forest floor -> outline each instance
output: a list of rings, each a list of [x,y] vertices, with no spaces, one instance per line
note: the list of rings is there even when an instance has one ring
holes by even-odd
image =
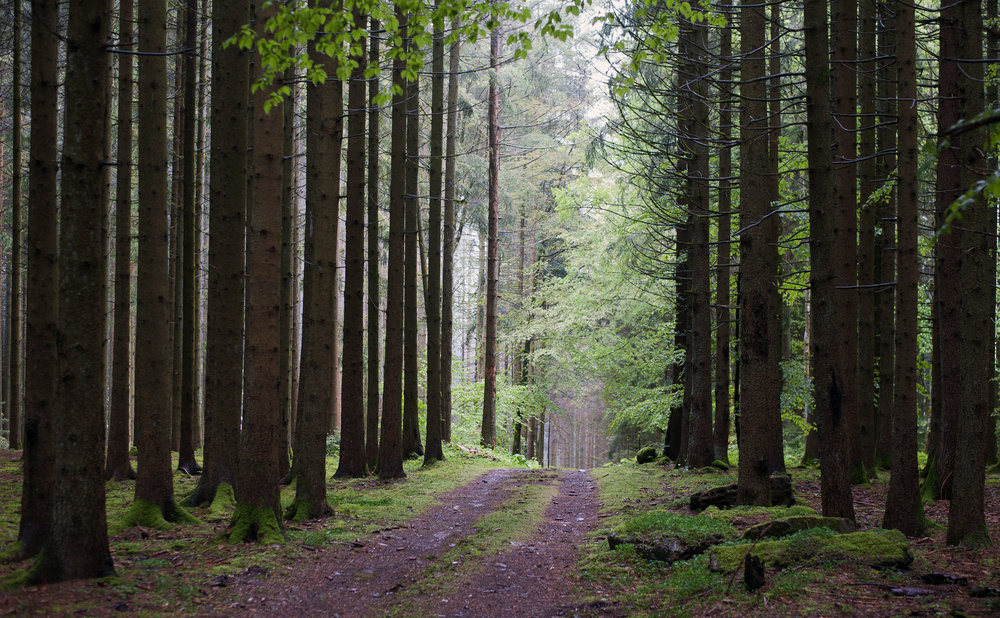
[[[744,590],[741,573],[711,573],[705,555],[671,565],[643,558],[629,545],[608,549],[607,531],[635,516],[657,510],[702,519],[686,507],[690,492],[735,482],[735,471],[688,471],[655,464],[609,466],[591,471],[509,468],[487,454],[451,447],[446,462],[426,469],[408,462],[406,479],[391,482],[330,480],[331,519],[286,524],[286,544],[230,546],[223,540],[228,518],[193,508],[203,524],[159,530],[120,527],[115,524],[130,503],[132,484],[110,482],[108,504],[112,551],[119,577],[0,591],[0,615],[161,615],[171,613],[205,616],[256,614],[282,616],[481,616],[868,615],[1000,615],[1000,598],[975,598],[969,593],[977,587],[1000,587],[1000,548],[972,551],[945,546],[946,501],[925,507],[932,526],[927,537],[908,539],[915,562],[907,569],[874,569],[861,562],[810,560],[768,573],[768,583],[754,594]],[[20,480],[18,451],[0,451],[0,555],[16,538]],[[888,477],[884,474],[869,485],[853,488],[860,529],[879,527]],[[818,470],[792,469],[798,502],[819,509]],[[1000,543],[1000,477],[988,475],[987,507],[990,535]],[[965,578],[965,583],[926,584],[920,577],[931,572]],[[739,529],[756,523],[760,518],[749,512],[730,521]],[[177,472],[177,495],[193,487],[194,479]],[[0,580],[29,564],[0,564]],[[920,590],[917,596],[898,596],[892,589]]]

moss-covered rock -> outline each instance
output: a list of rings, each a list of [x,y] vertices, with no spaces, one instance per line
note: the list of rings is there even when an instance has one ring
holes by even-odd
[[[657,457],[657,448],[650,446],[645,446],[637,452],[636,459],[637,463],[642,464],[649,463],[655,461]]]
[[[726,462],[721,460],[714,460],[710,465],[710,467],[720,470],[724,471],[728,471],[730,469],[730,465]]]
[[[779,538],[814,528],[826,528],[840,534],[852,533],[857,531],[857,526],[852,520],[844,518],[824,517],[814,515],[805,515],[773,520],[755,525],[744,531],[743,538],[749,540],[755,540],[763,538]]]
[[[710,547],[735,537],[737,533],[734,527],[725,522],[682,515],[661,510],[656,510],[633,517],[615,528],[608,536],[609,547],[613,550],[620,544],[629,544],[634,546],[637,552],[648,559],[672,562],[689,558],[702,553]]]
[[[767,567],[779,569],[791,565],[798,565],[831,560],[848,560],[877,567],[889,567],[906,568],[913,560],[906,537],[897,530],[874,530],[840,535],[826,528],[817,528],[795,534],[782,540],[760,542],[753,546],[753,554],[759,556]],[[743,544],[712,548],[709,553],[709,569],[715,572],[733,572],[742,564],[751,546]]]
[[[699,514],[700,516],[730,522],[737,526],[739,521],[754,520],[765,518],[769,521],[785,518],[801,516],[814,516],[818,515],[817,511],[805,505],[765,507],[753,506],[738,506],[728,509],[723,509],[713,506],[707,508]]]

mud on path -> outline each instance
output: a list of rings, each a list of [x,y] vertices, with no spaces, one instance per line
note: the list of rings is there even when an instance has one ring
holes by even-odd
[[[244,600],[216,611],[227,613],[245,611],[267,615],[375,616],[388,614],[434,616],[555,616],[573,613],[579,591],[575,583],[579,555],[577,545],[588,541],[587,534],[597,526],[598,503],[594,482],[586,471],[496,469],[488,472],[471,483],[439,497],[439,504],[402,527],[383,530],[352,545],[336,545],[314,554],[315,560],[294,565],[294,570],[264,578],[240,578],[232,583],[230,592]],[[481,539],[493,535],[493,550],[485,549]],[[535,490],[525,495],[526,486]]]

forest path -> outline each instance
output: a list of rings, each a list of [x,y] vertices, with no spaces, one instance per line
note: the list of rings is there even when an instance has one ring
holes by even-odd
[[[293,577],[245,580],[242,597],[249,600],[236,607],[267,615],[374,616],[378,615],[463,616],[556,616],[575,613],[581,607],[575,603],[578,545],[587,541],[587,534],[597,526],[599,506],[594,481],[586,471],[494,469],[462,487],[439,497],[439,504],[402,527],[383,530],[367,539],[363,547],[338,546],[316,554],[316,560],[296,565]]]

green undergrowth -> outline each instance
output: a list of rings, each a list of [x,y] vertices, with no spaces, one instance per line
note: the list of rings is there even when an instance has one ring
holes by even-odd
[[[736,571],[742,564],[747,552],[760,557],[767,568],[783,568],[789,566],[799,566],[826,561],[848,561],[882,568],[887,567],[906,568],[913,560],[906,537],[896,530],[874,530],[844,534],[839,534],[827,528],[812,528],[775,541],[764,541],[754,544],[750,543],[712,548],[710,552],[710,568],[715,571],[726,572]]]
[[[618,536],[624,538],[637,538],[651,540],[668,537],[679,538],[689,545],[695,545],[715,537],[735,539],[738,531],[729,523],[708,518],[697,517],[660,510],[637,514],[614,528],[613,532]]]

